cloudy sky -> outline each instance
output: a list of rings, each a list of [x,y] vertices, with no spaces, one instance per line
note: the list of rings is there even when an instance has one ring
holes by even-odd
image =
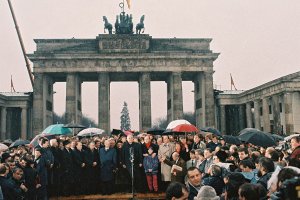
[[[145,14],[146,34],[150,34],[154,38],[212,38],[211,48],[214,52],[221,53],[215,64],[214,84],[221,90],[230,89],[230,73],[232,74],[235,84],[238,89],[246,90],[280,77],[300,70],[300,0],[294,0],[285,1],[279,0],[180,0],[132,0],[132,8],[128,12],[133,14],[135,25],[139,20],[140,16]],[[120,11],[118,5],[122,0],[12,0],[16,15],[27,52],[32,53],[35,49],[34,39],[69,38],[94,38],[103,32],[102,16],[106,15],[111,22],[115,22],[115,17]],[[0,91],[10,91],[10,76],[13,76],[14,86],[17,91],[28,91],[32,90],[8,5],[7,0],[0,0]],[[111,121],[112,127],[118,128],[120,113],[124,101],[128,102],[133,129],[138,129],[138,83],[111,83]],[[166,86],[163,82],[152,83],[152,112],[153,120],[166,115]],[[83,113],[91,117],[97,121],[97,83],[83,83]],[[63,113],[65,109],[65,83],[56,83],[54,87],[55,93],[55,112]],[[189,82],[183,82],[184,96],[184,111],[193,111],[193,85]]]

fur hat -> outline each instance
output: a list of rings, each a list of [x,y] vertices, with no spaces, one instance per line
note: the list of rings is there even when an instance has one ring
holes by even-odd
[[[194,199],[195,200],[218,200],[220,199],[219,195],[218,197],[214,188],[210,186],[202,186],[199,191],[196,198],[195,196]]]

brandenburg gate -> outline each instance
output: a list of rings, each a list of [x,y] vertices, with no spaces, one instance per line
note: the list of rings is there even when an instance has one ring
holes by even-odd
[[[66,122],[81,123],[82,112],[81,85],[84,81],[91,81],[98,82],[98,123],[100,128],[110,132],[110,83],[114,81],[135,81],[139,83],[139,121],[140,131],[151,127],[152,120],[151,115],[151,81],[165,81],[167,85],[167,117],[168,121],[182,118],[183,112],[182,81],[194,81],[194,103],[197,127],[215,126],[215,109],[213,83],[213,63],[220,54],[211,52],[210,47],[211,39],[202,39],[154,38],[146,34],[101,34],[93,39],[38,39],[34,40],[37,46],[34,53],[28,55],[33,64],[35,78],[33,96],[33,134],[38,134],[47,126],[53,123],[53,83],[58,82],[66,82]]]

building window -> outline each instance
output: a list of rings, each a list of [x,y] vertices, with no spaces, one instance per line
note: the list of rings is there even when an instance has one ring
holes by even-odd
[[[273,106],[269,105],[269,114],[272,114],[272,107]]]
[[[282,112],[282,103],[279,103],[279,108],[281,114]]]
[[[202,108],[202,99],[201,98],[197,100],[196,101],[196,109],[198,109]]]
[[[198,94],[200,89],[199,82],[199,81],[197,81],[196,84],[196,91]]]
[[[169,99],[167,103],[167,110],[171,109],[171,99]]]
[[[260,116],[264,115],[263,114],[263,110],[261,106],[260,108]]]

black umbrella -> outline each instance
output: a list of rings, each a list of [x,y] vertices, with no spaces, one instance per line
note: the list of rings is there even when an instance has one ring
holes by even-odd
[[[285,138],[281,136],[276,134],[273,134],[271,135],[276,142],[281,141],[285,140],[283,139]]]
[[[238,138],[242,141],[250,143],[257,146],[264,147],[276,146],[276,142],[275,141],[270,133],[266,133],[261,131],[257,129],[251,128],[245,128],[247,129],[243,129],[239,134]]]
[[[67,128],[87,128],[83,125],[79,124],[69,123],[70,124],[66,124],[62,127]]]
[[[211,127],[206,127],[199,129],[204,132],[209,132],[218,136],[222,136],[222,135],[219,130],[216,129]]]
[[[182,135],[186,135],[186,133],[185,132],[181,132],[173,131],[172,129],[168,129],[166,130],[161,134],[164,135],[171,135],[175,136],[176,135],[177,136]]]
[[[15,141],[8,147],[11,148],[16,147],[28,144],[30,144],[30,141],[21,139],[19,139]]]
[[[121,135],[119,134],[124,135],[126,136],[122,130],[117,129],[113,129],[111,133],[111,135]]]
[[[230,135],[223,135],[222,138],[224,139],[226,143],[231,144],[240,145],[241,143],[241,142],[238,137],[237,137]]]
[[[157,135],[162,135],[162,134],[165,130],[166,129],[158,128],[150,128],[146,131],[148,134]]]

